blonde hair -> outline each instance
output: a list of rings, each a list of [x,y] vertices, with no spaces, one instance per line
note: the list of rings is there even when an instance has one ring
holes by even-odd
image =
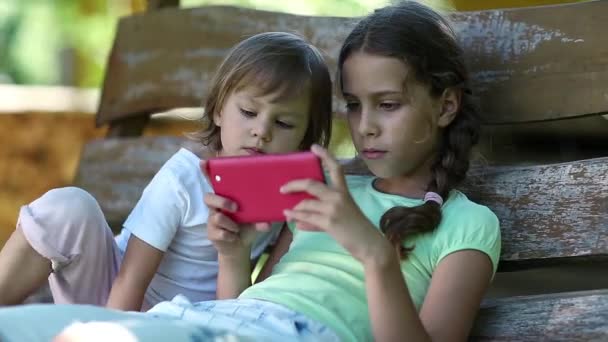
[[[227,98],[231,93],[249,85],[254,85],[260,89],[260,96],[279,91],[279,98],[291,98],[309,90],[309,118],[308,127],[300,146],[302,150],[310,148],[312,144],[316,143],[326,147],[330,142],[332,119],[332,87],[330,73],[323,57],[319,50],[299,36],[291,33],[279,32],[268,32],[255,35],[241,42],[233,48],[221,64],[212,82],[205,106],[205,113],[202,119],[205,127],[194,135],[203,145],[208,146],[217,151],[222,148],[219,132],[220,128],[213,121],[214,115],[219,114]]]

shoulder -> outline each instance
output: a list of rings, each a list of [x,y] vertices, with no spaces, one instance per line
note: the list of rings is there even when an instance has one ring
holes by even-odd
[[[448,199],[442,208],[442,220],[437,230],[434,235],[434,243],[436,255],[439,259],[448,254],[455,251],[465,249],[476,249],[488,254],[496,270],[501,246],[501,236],[499,220],[495,214],[487,207],[476,203],[467,198],[467,196],[458,191],[453,191]]]
[[[168,160],[165,163],[158,172],[157,177],[168,178],[172,179],[172,181],[187,188],[195,187],[199,187],[202,185],[207,186],[207,183],[200,169],[200,158],[188,149],[182,148]]]
[[[184,175],[191,175],[194,171],[198,172],[199,168],[200,158],[190,151],[184,148],[181,148],[166,161],[163,165],[160,170],[177,176]]]
[[[154,194],[149,198],[156,202],[170,201],[175,202],[177,198],[182,205],[188,205],[187,202],[198,201],[202,201],[202,197],[204,193],[213,191],[200,169],[200,159],[193,153],[186,149],[182,148],[169,158],[155,175],[145,189],[143,194]]]
[[[442,220],[451,226],[456,225],[460,226],[461,225],[469,227],[485,227],[497,230],[499,229],[499,222],[497,217],[493,211],[486,206],[476,203],[471,200],[464,194],[458,190],[454,190],[442,208]]]

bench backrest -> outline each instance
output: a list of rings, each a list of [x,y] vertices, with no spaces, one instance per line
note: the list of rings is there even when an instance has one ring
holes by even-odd
[[[503,242],[500,270],[506,271],[552,264],[585,262],[608,263],[608,115],[608,45],[605,40],[608,24],[608,1],[592,1],[568,5],[458,13],[450,15],[467,55],[474,81],[473,90],[480,98],[485,132],[479,151],[485,156],[472,170],[464,191],[473,199],[492,208],[502,222]],[[97,124],[142,126],[151,113],[179,107],[196,107],[201,104],[216,66],[231,47],[246,36],[265,31],[295,31],[304,35],[324,51],[331,67],[335,69],[335,60],[342,41],[356,20],[349,18],[300,16],[231,7],[205,7],[189,9],[172,8],[124,18],[120,22],[109,62],[97,118]],[[137,200],[144,186],[158,169],[185,141],[180,138],[114,138],[92,142],[84,149],[76,182],[97,197],[111,224],[119,226]],[[546,337],[547,331],[526,323],[519,300],[483,311],[473,336],[508,339],[526,331],[525,340]],[[572,327],[572,323],[558,311],[573,306],[589,305],[607,310],[608,294],[603,292],[594,297],[542,299],[531,314],[543,314],[566,327]],[[576,327],[581,336],[597,336],[597,314]],[[353,173],[368,172],[352,160],[349,170]],[[509,331],[509,322],[529,328]],[[142,127],[122,131],[138,134]]]
[[[608,80],[608,71],[605,67],[608,48],[603,35],[606,25],[606,18],[595,14],[605,12],[608,6],[604,0],[571,5],[460,13],[455,13],[450,16],[466,51],[474,81],[474,87],[482,102],[484,123],[493,124],[505,124],[571,118],[606,112],[606,90],[597,85]],[[120,21],[117,35],[110,57],[97,119],[100,125],[116,119],[180,107],[197,107],[202,103],[215,69],[230,48],[245,37],[264,31],[295,31],[303,34],[324,52],[333,69],[342,42],[356,21],[352,18],[302,16],[232,7],[211,7],[185,9],[167,9],[125,18]],[[585,26],[570,18],[585,18]]]
[[[604,13],[608,6],[605,1],[592,1],[578,4],[460,13],[451,14],[451,18],[464,46],[474,81],[474,88],[481,101],[483,118],[486,128],[479,150],[492,162],[506,164],[543,162],[548,163],[603,156],[608,139],[606,132],[608,122],[598,113],[606,113],[606,84],[608,77],[605,57],[608,53],[608,45],[602,41],[607,20],[597,13]],[[231,47],[243,38],[262,31],[296,31],[304,35],[325,52],[329,64],[334,70],[336,57],[342,41],[357,19],[349,18],[302,16],[232,7],[210,7],[185,9],[169,8],[124,18],[120,21],[110,57],[96,121],[98,125],[110,124],[112,135],[140,135],[150,113],[181,107],[199,107],[206,94],[209,81],[220,61]]]

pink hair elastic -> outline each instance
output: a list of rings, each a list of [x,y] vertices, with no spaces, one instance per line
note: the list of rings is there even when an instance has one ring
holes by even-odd
[[[440,207],[443,205],[443,201],[442,196],[435,192],[428,192],[425,194],[424,201],[424,202],[428,202],[431,201],[436,202]]]

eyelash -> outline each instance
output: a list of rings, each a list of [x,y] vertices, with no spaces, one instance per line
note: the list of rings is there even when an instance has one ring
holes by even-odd
[[[400,107],[400,103],[396,102],[382,102],[384,103],[380,103],[379,107],[386,111],[393,111],[399,108]]]
[[[240,111],[242,115],[248,118],[255,118],[257,115],[257,113],[247,110],[240,108]],[[290,129],[294,128],[294,125],[288,123],[283,121],[277,120],[276,122],[277,126],[278,126],[284,129]]]
[[[346,104],[346,112],[352,112],[356,110],[359,106],[359,103],[353,102],[351,102]]]
[[[246,110],[241,108],[240,110],[241,114],[245,116],[245,117],[252,118],[256,116],[257,114],[254,112]]]
[[[396,110],[400,108],[401,104],[397,102],[383,102],[379,104],[379,108],[385,111],[392,111]],[[360,104],[355,102],[351,102],[346,104],[346,113],[353,112],[359,108]]]
[[[277,125],[282,128],[285,129],[291,129],[295,127],[291,124],[281,121],[276,121]]]

